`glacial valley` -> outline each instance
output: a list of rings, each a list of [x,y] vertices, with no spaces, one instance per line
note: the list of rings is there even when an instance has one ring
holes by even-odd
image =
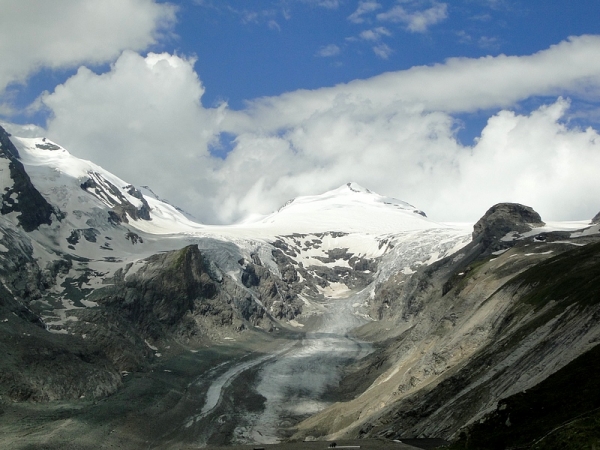
[[[155,195],[149,187],[135,187],[91,162],[81,160],[46,138],[17,138],[0,128],[0,180],[2,191],[0,226],[0,421],[0,447],[21,449],[96,448],[169,449],[211,446],[378,439],[389,442],[423,438],[442,439],[454,448],[558,448],[566,441],[581,446],[600,442],[600,400],[593,370],[600,340],[600,218],[575,222],[545,222],[531,207],[512,203],[492,205],[475,225],[436,223],[409,203],[377,194],[353,182],[323,194],[295,198],[272,214],[230,226],[203,225]],[[574,391],[574,385],[585,389],[584,401]]]

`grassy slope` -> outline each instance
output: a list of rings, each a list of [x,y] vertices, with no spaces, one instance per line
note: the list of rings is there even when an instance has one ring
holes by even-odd
[[[517,394],[501,401],[498,410],[486,417],[485,422],[473,425],[451,448],[457,449],[551,448],[591,448],[592,443],[600,446],[600,379],[597,375],[600,371],[600,346],[596,346],[527,392]],[[513,282],[532,287],[521,301],[537,309],[552,300],[557,301],[551,315],[575,303],[582,308],[600,302],[600,244],[592,244],[564,253],[539,264],[515,278]],[[548,435],[532,447],[533,443]]]

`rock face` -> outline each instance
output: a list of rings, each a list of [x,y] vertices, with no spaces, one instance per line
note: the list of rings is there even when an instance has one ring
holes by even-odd
[[[539,214],[530,207],[515,203],[501,203],[495,205],[489,209],[479,221],[475,224],[472,236],[474,241],[480,239],[486,247],[501,239],[511,232],[522,233],[529,231],[534,227],[542,227],[544,224]]]
[[[163,339],[174,334],[191,338],[213,333],[224,327],[233,327],[239,330],[243,329],[249,324],[256,325],[263,319],[268,320],[265,310],[253,300],[249,294],[239,291],[229,280],[225,279],[219,269],[203,256],[196,245],[190,245],[180,250],[153,255],[146,260],[146,264],[133,274],[128,275],[131,266],[114,274],[112,286],[99,289],[90,296],[90,300],[94,301],[115,312],[134,325],[143,338],[153,340]]]
[[[596,224],[600,223],[600,212],[594,216],[594,217],[591,222],[594,224]]]
[[[374,339],[377,350],[360,363],[358,370],[341,383],[342,390],[356,389],[354,400],[336,404],[300,424],[296,438],[309,436],[339,439],[346,437],[380,437],[402,439],[421,437],[457,438],[465,425],[479,421],[496,408],[499,400],[529,390],[578,357],[594,348],[600,340],[600,240],[598,236],[570,238],[568,233],[546,233],[542,236],[520,237],[509,243],[504,252],[493,255],[482,244],[483,237],[501,238],[507,230],[522,232],[541,221],[528,208],[510,207],[494,208],[480,221],[474,241],[455,254],[418,271],[408,278],[401,271],[392,276],[375,291],[374,297],[385,302],[380,317],[383,325],[367,325],[358,335]],[[559,401],[569,407],[575,418],[581,412],[566,395]],[[525,444],[530,441],[513,439],[514,443]]]
[[[91,340],[86,341],[79,335],[54,334],[47,331],[46,324],[32,305],[44,297],[45,293],[55,285],[57,275],[69,269],[72,262],[60,260],[50,262],[46,268],[40,268],[34,256],[31,243],[21,228],[14,228],[5,223],[0,226],[2,253],[0,260],[0,277],[2,281],[0,288],[0,352],[3,356],[0,362],[0,398],[4,401],[49,401],[53,400],[103,397],[114,392],[121,384],[121,376],[105,350],[112,347],[110,341],[117,340],[117,335],[104,342],[105,346]]]
[[[107,180],[103,178],[101,174],[94,172],[89,172],[88,177],[81,185],[81,189],[92,194],[102,201],[111,206],[112,210],[110,211],[111,217],[115,223],[128,222],[128,217],[134,219],[151,220],[150,215],[150,207],[140,191],[131,185],[125,186],[126,192],[140,203],[137,207],[125,197],[120,189]]]
[[[178,231],[173,208],[146,198],[137,189],[96,166],[66,165],[67,170],[31,163],[37,151],[69,154],[64,149],[45,140],[14,141],[0,128],[0,170],[4,171],[0,212],[0,408],[14,402],[96,399],[127,389],[122,380],[130,372],[153,373],[163,362],[185,354],[179,362],[202,349],[209,359],[205,373],[217,376],[221,361],[243,355],[211,356],[214,347],[250,336],[267,352],[273,335],[287,339],[307,332],[330,303],[352,294],[354,314],[369,314],[374,321],[357,331],[360,337],[374,341],[375,351],[356,365],[340,383],[340,394],[347,402],[338,402],[299,425],[296,437],[386,437],[386,438],[433,436],[453,439],[479,420],[506,423],[505,413],[487,416],[498,409],[498,399],[512,397],[539,384],[600,343],[600,237],[587,233],[575,238],[569,232],[528,236],[533,228],[544,225],[539,215],[531,207],[509,203],[494,205],[474,226],[471,243],[468,232],[428,227],[412,231],[373,234],[339,230],[287,232],[254,238]],[[420,213],[399,202],[389,204],[409,212],[410,224],[421,223]],[[177,379],[183,399],[196,378]],[[351,183],[343,195],[375,195]],[[159,370],[161,377],[180,377],[177,370]],[[67,172],[75,166],[87,167],[74,176]],[[167,400],[163,409],[179,414]],[[388,207],[387,199],[380,202],[382,210]]]
[[[0,211],[3,215],[13,212],[19,213],[18,219],[19,223],[25,231],[33,231],[43,224],[50,225],[53,213],[58,218],[62,218],[62,214],[54,209],[43,197],[33,185],[21,162],[19,160],[19,154],[13,143],[10,141],[8,133],[0,126],[0,164],[3,170],[8,170],[13,181],[13,185],[5,190],[2,194],[2,205]]]
[[[257,327],[273,328],[270,316],[251,294],[223,275],[217,267],[199,251],[197,245],[191,245],[179,250],[156,254],[134,267],[130,264],[105,281],[107,285],[93,291],[84,300],[90,307],[67,310],[60,326],[46,324],[36,311],[43,305],[56,301],[49,292],[59,275],[68,273],[71,266],[60,267],[53,265],[44,271],[38,269],[26,241],[8,241],[5,229],[2,245],[11,252],[15,266],[4,266],[0,272],[4,281],[0,288],[0,350],[6,356],[0,364],[0,397],[17,401],[42,401],[101,397],[115,392],[121,384],[121,372],[144,370],[158,354],[158,347],[172,341],[196,345],[232,332]],[[75,289],[68,304],[72,307],[80,303]],[[49,333],[47,329],[57,329],[61,334]]]
[[[243,271],[241,279],[244,286],[255,291],[260,302],[274,318],[292,320],[302,312],[302,301],[297,297],[303,288],[297,285],[298,274],[294,267],[279,249],[272,249],[272,255],[278,266],[280,277],[273,275],[256,254],[251,254],[251,261],[239,260]]]
[[[213,298],[217,292],[216,282],[212,280],[206,269],[206,264],[196,245],[191,245],[180,250],[154,255],[147,259],[147,263],[134,274],[127,276],[128,267],[115,273],[112,286],[96,290],[89,299],[111,308],[117,309],[130,321],[138,326],[143,335],[155,339],[164,335],[166,330],[179,322],[187,312],[193,311],[195,302]]]

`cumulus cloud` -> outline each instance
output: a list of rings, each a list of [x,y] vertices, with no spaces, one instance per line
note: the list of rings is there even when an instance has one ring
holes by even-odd
[[[491,204],[503,201],[513,201],[533,206],[543,217],[555,220],[590,219],[600,207],[600,203],[592,193],[600,189],[600,181],[595,175],[600,159],[600,136],[596,130],[570,127],[562,120],[569,106],[569,102],[560,97],[555,103],[543,106],[527,115],[520,115],[504,110],[490,118],[477,143],[470,151],[459,154],[460,183],[440,192],[438,200],[431,207],[440,210],[447,217],[458,217],[461,213],[449,211],[448,202],[455,202],[457,197],[462,198],[474,217],[477,210],[481,213]]]
[[[419,11],[419,10],[411,12],[400,5],[396,5],[391,9],[383,13],[377,14],[377,19],[381,21],[387,21],[395,23],[403,23],[408,31],[418,33],[423,33],[427,31],[429,27],[438,23],[444,20],[448,17],[447,8],[447,4],[434,2],[433,6],[427,9]]]
[[[22,125],[18,124],[14,124],[9,122],[0,122],[0,126],[1,126],[9,133],[16,136],[30,138],[45,136],[46,130],[39,126],[31,124]]]
[[[81,64],[98,64],[113,60],[125,49],[142,50],[155,43],[161,32],[167,32],[175,21],[176,8],[171,5],[150,0],[80,0],[76,1],[68,0],[39,1],[35,0],[4,0],[2,4],[2,25],[0,29],[0,93],[10,82],[24,82],[29,75],[44,67],[54,69],[75,67]]]
[[[301,194],[322,192],[352,180],[384,193],[401,193],[406,199],[409,189],[414,188],[424,173],[445,178],[452,175],[452,161],[447,159],[448,151],[457,146],[452,136],[453,119],[446,114],[437,112],[416,114],[400,102],[392,103],[384,108],[370,104],[369,100],[358,102],[351,98],[340,96],[327,110],[319,111],[279,135],[258,135],[249,131],[238,136],[238,144],[225,161],[224,170],[230,178],[235,172],[236,187],[228,185],[224,192],[238,192],[239,202],[230,204],[236,209],[228,209],[226,221],[257,211],[264,213],[275,209],[289,198]],[[434,185],[423,185],[422,192],[435,190]],[[260,178],[251,174],[261,173]]]
[[[560,121],[567,105],[561,99],[556,107],[521,116],[507,110],[491,119],[478,144],[473,148],[461,146],[456,139],[457,122],[453,114],[492,108],[508,108],[531,96],[586,95],[600,88],[600,64],[593,64],[600,56],[600,37],[584,36],[566,41],[533,55],[518,57],[501,56],[476,59],[458,58],[434,66],[420,67],[315,91],[300,91],[255,101],[242,111],[230,111],[223,122],[223,128],[238,135],[238,141],[244,147],[235,148],[225,162],[226,168],[234,161],[242,167],[242,159],[257,165],[256,152],[248,150],[254,137],[262,142],[260,160],[267,160],[259,182],[251,179],[240,191],[242,199],[225,220],[239,217],[252,210],[266,213],[293,195],[316,193],[353,179],[377,191],[415,203],[438,219],[475,220],[494,202],[512,200],[530,204],[551,217],[585,217],[600,206],[595,205],[584,212],[583,200],[560,211],[538,201],[545,195],[540,185],[527,196],[522,195],[528,174],[537,173],[539,153],[523,150],[525,158],[522,166],[516,167],[507,161],[504,179],[498,178],[492,188],[475,176],[492,170],[508,149],[489,137],[494,130],[510,131],[500,126],[510,115],[534,136],[534,119],[544,125],[550,141],[561,130],[567,130],[568,139],[585,140],[585,132],[567,128]],[[573,198],[566,182],[556,186],[564,199]],[[495,158],[468,159],[489,151],[485,145],[495,148]],[[573,166],[583,164],[583,153],[574,151],[571,156]],[[252,192],[252,199],[261,198],[261,202],[252,203],[246,192]],[[465,206],[462,198],[478,197]],[[558,151],[545,144],[537,148]],[[593,197],[580,190],[579,195],[586,198]],[[598,151],[594,143],[587,153]],[[527,145],[533,145],[533,136]]]
[[[568,101],[561,99],[522,116],[506,109],[491,117],[476,145],[467,148],[456,141],[455,134],[456,121],[448,114],[440,112],[416,112],[402,103],[393,103],[384,108],[375,108],[367,101],[359,103],[340,98],[329,110],[319,112],[280,135],[244,133],[238,137],[238,144],[225,162],[222,173],[236,184],[221,180],[221,194],[224,199],[221,220],[233,220],[258,211],[265,213],[275,210],[289,198],[307,193],[320,193],[353,179],[375,191],[406,200],[424,209],[433,219],[453,221],[476,220],[495,202],[510,201],[531,205],[547,219],[560,220],[590,218],[600,209],[596,194],[600,188],[600,180],[593,174],[600,163],[600,137],[594,129],[583,130],[567,126],[562,120],[568,108]]]
[[[126,51],[116,61],[109,72],[99,75],[84,67],[62,85],[41,98],[40,103],[51,111],[52,116],[47,126],[47,135],[83,159],[90,159],[134,184],[158,186],[162,196],[180,204],[193,205],[200,210],[206,197],[210,198],[210,174],[219,161],[211,157],[208,150],[224,107],[207,110],[200,105],[204,89],[193,68],[194,61],[167,54],[150,54],[145,58],[134,52]]]
[[[442,64],[414,68],[323,89],[298,91],[250,102],[246,108],[236,111],[224,106],[205,109],[201,103],[203,89],[190,60],[166,54],[143,56],[125,51],[108,73],[99,75],[85,68],[40,101],[54,114],[48,125],[48,135],[76,154],[96,161],[134,184],[150,184],[154,190],[208,222],[231,222],[253,213],[269,213],[296,195],[316,194],[354,180],[375,191],[411,202],[437,220],[476,220],[496,201],[514,201],[532,205],[547,219],[590,218],[600,209],[597,199],[600,181],[592,171],[600,165],[600,138],[594,129],[580,129],[568,124],[569,101],[558,95],[600,97],[600,36],[585,36],[571,39],[530,56],[451,59]],[[500,110],[488,122],[474,146],[464,146],[455,138],[459,124],[455,115],[489,108]],[[209,150],[222,132],[233,136],[232,150],[223,160],[212,156]],[[517,113],[514,105],[533,96],[553,96],[554,100],[530,113]]]

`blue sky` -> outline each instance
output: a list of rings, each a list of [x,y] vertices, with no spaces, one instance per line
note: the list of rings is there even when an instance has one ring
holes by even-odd
[[[43,134],[67,147],[75,155],[91,159],[130,182],[144,184],[208,222],[233,222],[253,213],[268,213],[292,196],[318,193],[352,180],[378,192],[412,202],[438,220],[475,220],[495,201],[516,201],[529,204],[554,219],[589,218],[600,208],[590,192],[600,186],[580,180],[598,156],[596,133],[600,124],[600,40],[599,1],[421,0],[186,0],[166,2],[153,0],[58,0],[41,4],[33,0],[7,0],[0,23],[0,56],[6,62],[0,70],[0,120],[16,133]]]
[[[205,100],[208,104],[225,98],[233,108],[241,108],[243,100],[300,89],[313,89],[373,76],[388,71],[407,69],[413,66],[440,63],[450,56],[478,57],[503,53],[514,55],[527,55],[548,47],[572,35],[600,33],[600,3],[593,1],[570,2],[562,1],[485,1],[469,0],[450,3],[381,1],[362,2],[352,1],[247,1],[207,0],[202,2],[182,2],[178,32],[181,38],[172,41],[173,48],[180,53],[198,55],[197,70],[207,88]],[[416,31],[408,30],[408,23],[381,16],[400,6],[410,13],[436,9],[436,5],[443,5],[440,16]],[[375,9],[351,20],[361,4],[373,4]],[[378,56],[372,48],[387,46],[390,54],[382,53]],[[323,57],[318,53],[328,48],[332,50]]]

